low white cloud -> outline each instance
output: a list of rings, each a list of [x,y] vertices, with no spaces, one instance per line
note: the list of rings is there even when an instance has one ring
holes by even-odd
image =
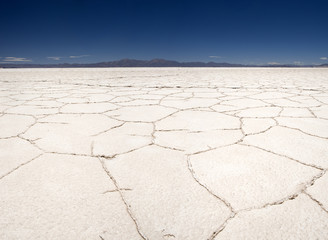
[[[28,62],[32,61],[32,60],[25,58],[11,57],[5,57],[3,61],[6,62]]]
[[[62,59],[64,57],[57,57],[53,56],[55,57],[46,57],[49,59],[57,61]]]
[[[221,58],[223,57],[219,56],[211,55],[213,56],[209,56],[209,58]]]
[[[266,64],[271,65],[280,65],[280,63],[278,62],[269,62]]]
[[[76,55],[78,56],[71,55],[73,56],[64,57],[60,57],[56,56],[46,57],[49,59],[57,61],[64,59],[73,59],[87,57],[91,55]]]
[[[326,57],[322,57],[319,59],[324,60],[328,60],[328,58]]]
[[[297,65],[303,65],[303,62],[299,61],[294,61],[294,64]]]
[[[76,56],[69,56],[69,58],[81,58],[91,56],[89,55],[80,55]]]

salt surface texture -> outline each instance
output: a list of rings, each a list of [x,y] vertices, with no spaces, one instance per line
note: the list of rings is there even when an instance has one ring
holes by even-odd
[[[328,69],[216,68],[120,68],[116,69],[0,69],[0,239],[196,239],[327,239],[328,233],[328,85]]]

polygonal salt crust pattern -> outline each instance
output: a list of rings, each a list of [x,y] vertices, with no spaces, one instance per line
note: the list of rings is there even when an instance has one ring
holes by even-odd
[[[328,87],[327,83],[328,69],[202,68],[160,68],[126,68],[118,69],[0,69],[0,239],[166,239],[205,239],[326,239],[328,226],[327,170],[328,166]]]

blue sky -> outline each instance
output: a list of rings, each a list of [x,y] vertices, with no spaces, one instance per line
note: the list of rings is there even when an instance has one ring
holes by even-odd
[[[305,1],[301,0],[269,1],[264,0],[242,1],[232,0],[228,1],[156,0],[91,0],[56,0],[30,1],[2,0],[0,11],[0,62],[21,63],[55,63],[72,62],[84,63],[116,60],[125,58],[142,59],[161,58],[180,61],[207,61],[253,64],[273,64],[278,63],[315,64],[328,63],[328,1],[324,0]]]

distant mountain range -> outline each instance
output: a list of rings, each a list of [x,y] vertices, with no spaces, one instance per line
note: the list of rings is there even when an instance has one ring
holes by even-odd
[[[105,62],[93,63],[83,63],[85,64],[77,63],[70,63],[48,64],[14,63],[0,63],[0,67],[5,68],[101,68],[124,67],[328,67],[328,64],[316,65],[295,65],[291,64],[261,65],[262,66],[256,65],[232,64],[230,63],[204,62],[181,62],[169,60],[161,59],[144,60],[126,59],[121,59],[123,60]]]

